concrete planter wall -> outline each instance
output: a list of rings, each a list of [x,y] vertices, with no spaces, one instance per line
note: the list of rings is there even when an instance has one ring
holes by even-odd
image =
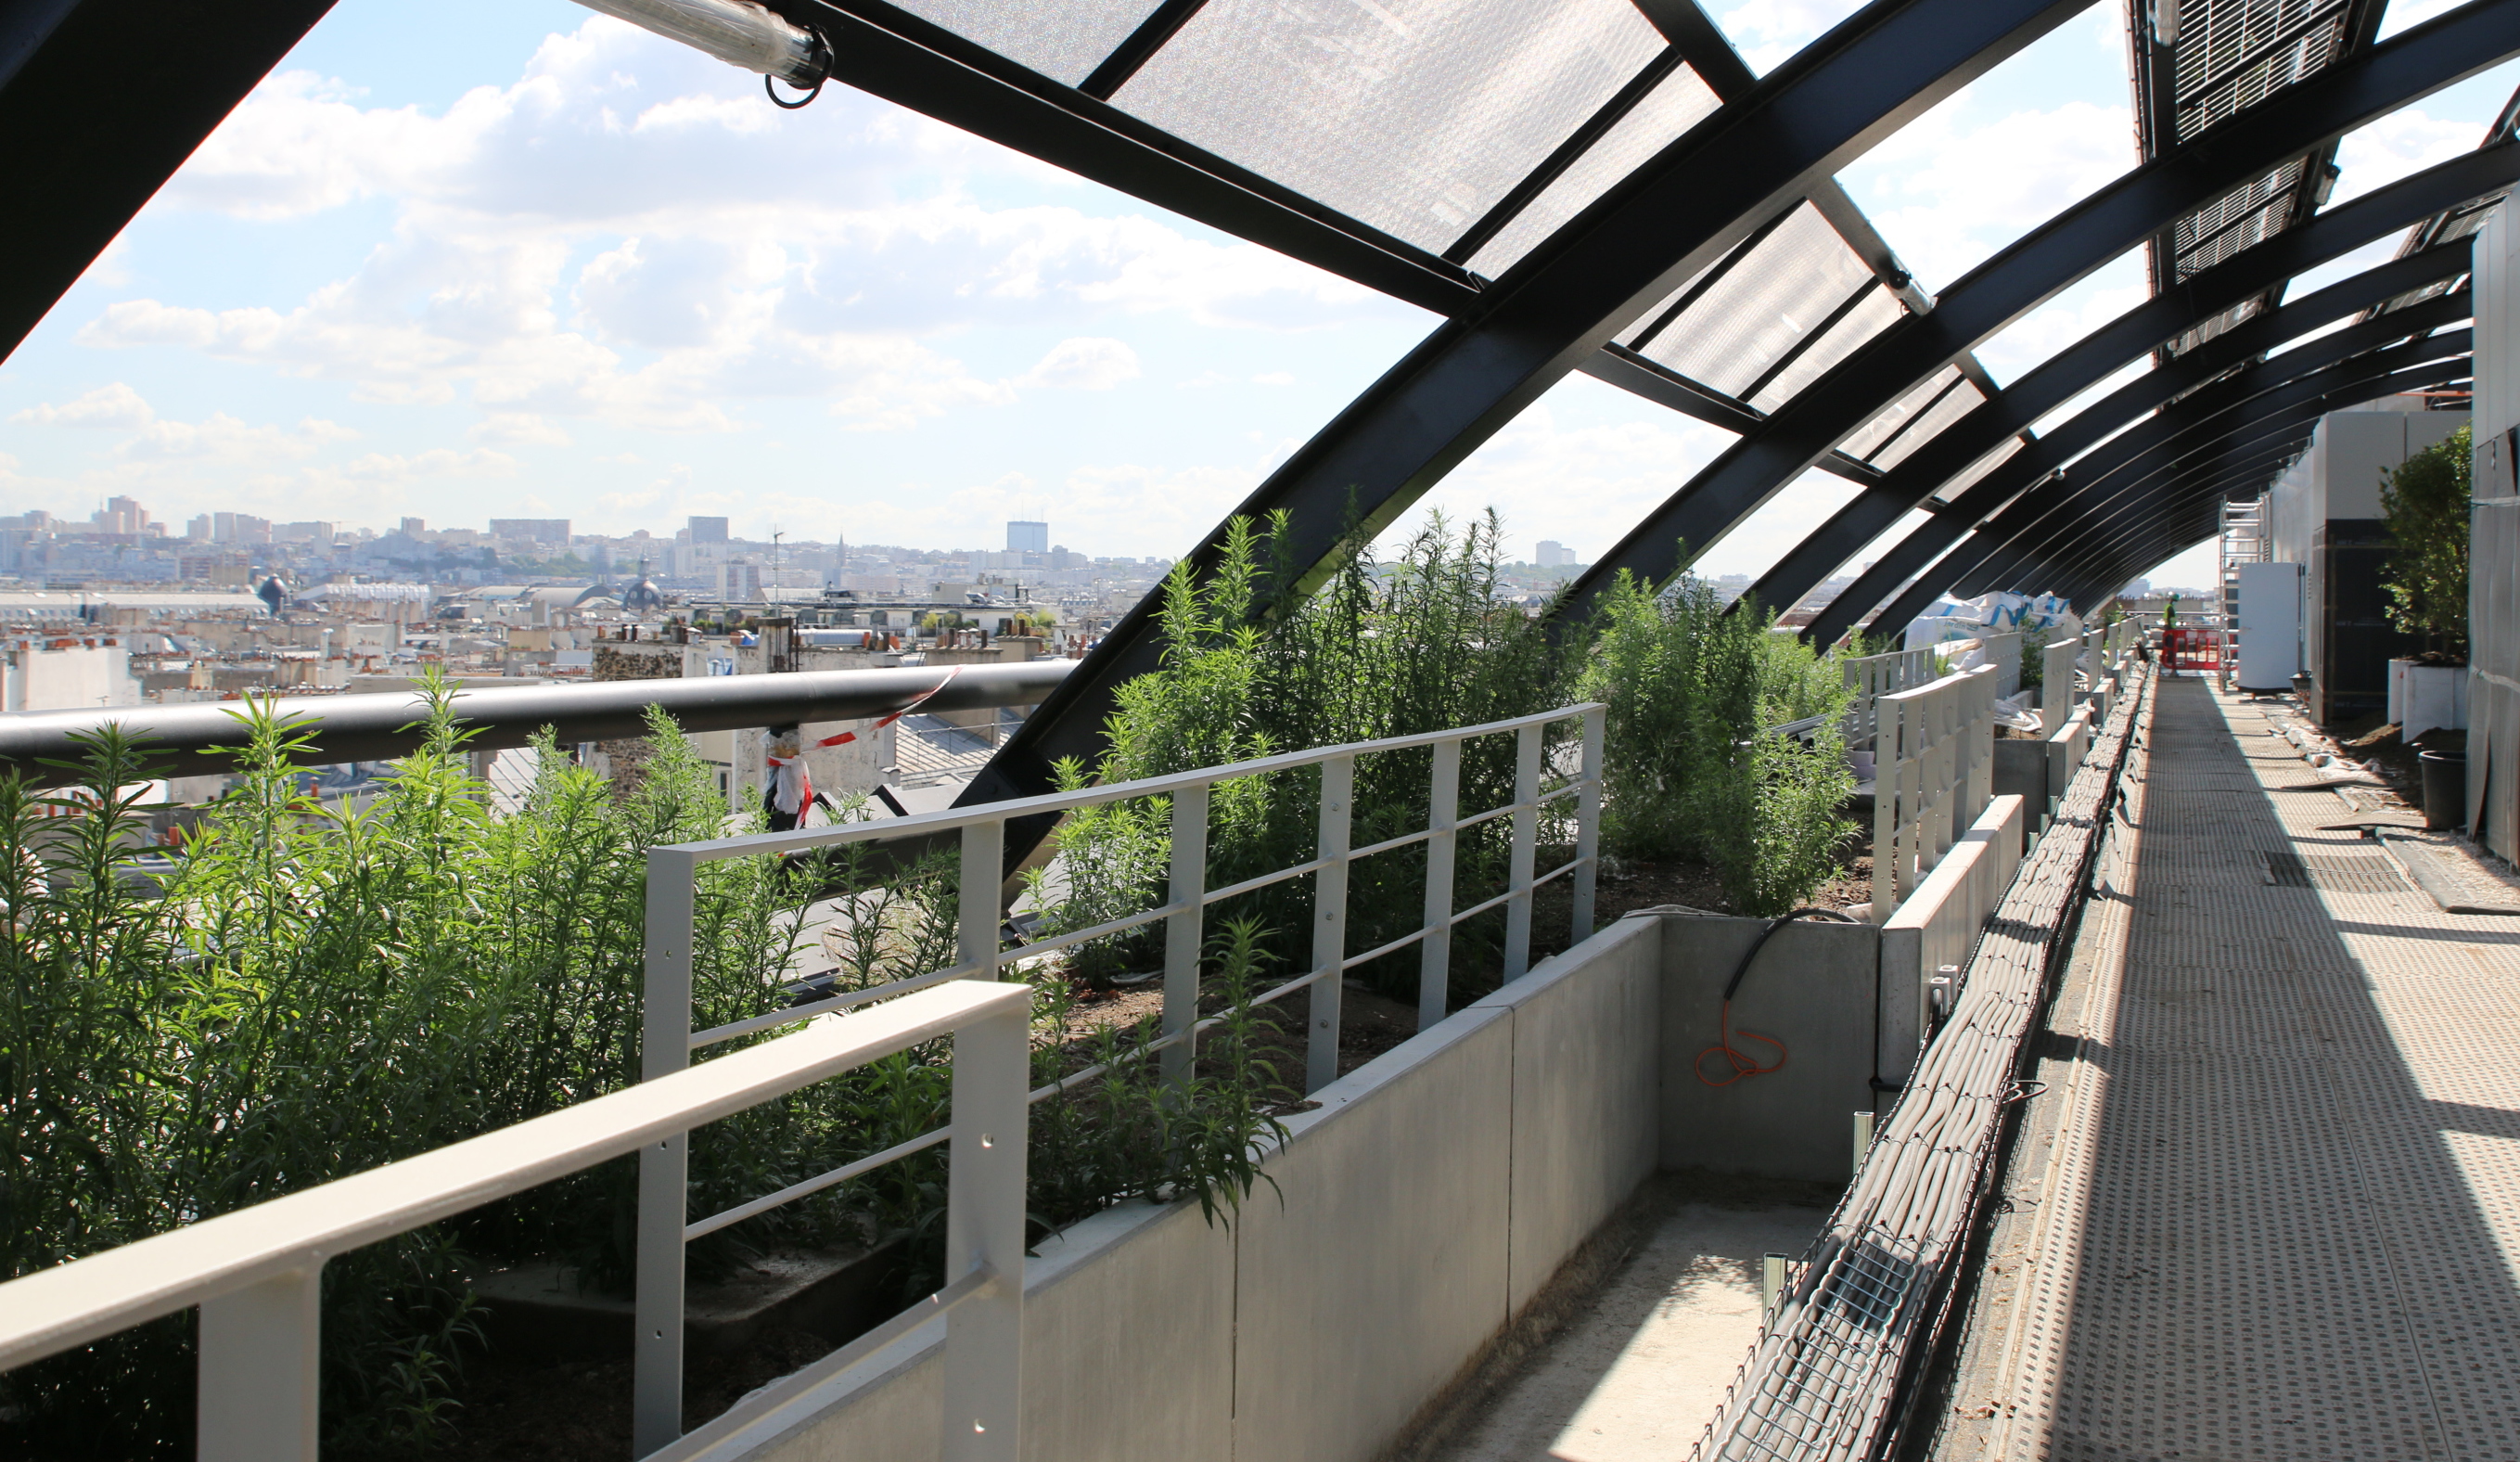
[[[1035,1462],[1372,1462],[1441,1403],[1554,1273],[1658,1165],[1842,1183],[1853,1166],[1852,1114],[1888,1105],[1873,1079],[1904,1075],[1921,1032],[1919,970],[1927,959],[1961,963],[2020,859],[2022,800],[2002,796],[1886,926],[1796,922],[1777,929],[1733,1002],[1733,1028],[1755,1028],[1788,1043],[1792,1058],[1778,1070],[1718,1087],[1698,1078],[1700,1060],[1720,1039],[1722,990],[1767,921],[1651,910],[1633,915],[1317,1093],[1320,1108],[1287,1118],[1288,1140],[1263,1164],[1269,1177],[1229,1227],[1207,1224],[1195,1204],[1114,1208],[1045,1243],[1027,1268],[1023,1457]],[[705,1456],[786,1462],[925,1462],[938,1456],[942,1320],[913,1332],[786,1415],[730,1439]]]

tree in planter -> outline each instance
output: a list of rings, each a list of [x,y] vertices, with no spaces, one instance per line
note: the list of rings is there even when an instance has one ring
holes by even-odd
[[[2381,499],[2394,548],[2381,576],[2391,599],[2390,616],[2399,630],[2419,637],[2425,649],[2455,662],[2466,659],[2468,630],[2469,519],[2472,479],[2472,433],[2464,425],[2445,440],[2409,458],[2382,480]]]

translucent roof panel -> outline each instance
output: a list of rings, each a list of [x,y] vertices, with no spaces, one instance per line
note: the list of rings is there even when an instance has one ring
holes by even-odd
[[[1080,85],[1158,7],[1158,0],[893,0],[901,8],[1067,85]]]
[[[1986,454],[1947,481],[1930,496],[1929,501],[1945,504],[1957,498],[2020,450],[2024,442],[2016,436],[2006,439],[2002,446]]]
[[[1734,265],[1706,285],[1685,311],[1641,347],[1642,354],[1675,371],[1728,394],[1739,395],[1871,276],[1869,268],[1851,251],[1815,207],[1805,202]],[[1680,290],[1638,328],[1641,334],[1696,285]]]
[[[1761,411],[1774,411],[1907,312],[1892,292],[1875,283],[1868,290],[1859,303],[1832,325],[1822,337],[1804,349],[1751,398],[1751,404]]]
[[[1720,101],[1694,71],[1684,66],[1676,69],[1596,142],[1474,255],[1469,266],[1479,274],[1495,278],[1669,143],[1678,138],[1720,105]]]
[[[1983,402],[1985,397],[1974,383],[1963,382],[1925,409],[1923,414],[1911,426],[1886,441],[1868,459],[1876,466],[1886,470],[1894,467]]]
[[[1946,367],[1913,388],[1869,420],[1838,445],[1841,450],[1860,459],[1867,459],[1958,381],[1961,375],[1957,367]]]
[[[1387,233],[1439,253],[1459,238],[1641,71],[1664,47],[1663,39],[1628,0],[1212,0],[1112,98],[1122,110]]]

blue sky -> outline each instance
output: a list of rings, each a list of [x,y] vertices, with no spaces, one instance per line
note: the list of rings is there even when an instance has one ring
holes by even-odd
[[[1434,325],[1420,312],[836,86],[806,112],[774,112],[751,77],[560,0],[343,0],[0,369],[0,509],[83,514],[109,493],[131,493],[163,519],[221,509],[385,525],[404,514],[463,526],[496,516],[569,516],[586,531],[672,530],[688,513],[726,513],[741,531],[951,547],[995,544],[1007,517],[1045,518],[1068,547],[1134,556],[1176,553]],[[1843,181],[1928,288],[1943,284],[2133,162],[2119,9],[2105,4],[2066,24],[1850,167]],[[1516,553],[1547,536],[1591,556],[1723,447],[1725,434],[1579,377],[1559,388],[1457,471],[1428,500],[1454,513],[1499,508]],[[2341,196],[2475,145],[2511,82],[2488,75],[2348,140]],[[2009,378],[2141,296],[2141,264],[2131,256],[2068,292],[1981,351],[2000,380]],[[1710,571],[1757,572],[1849,490],[1824,477],[1794,485],[1709,554]],[[1841,0],[1755,0],[1716,12],[1754,65],[1771,66],[1856,7]]]

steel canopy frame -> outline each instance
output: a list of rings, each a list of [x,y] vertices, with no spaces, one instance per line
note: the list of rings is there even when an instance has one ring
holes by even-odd
[[[1903,623],[1955,584],[2058,572],[2065,562],[2089,559],[2104,539],[2074,545],[2070,558],[2039,559],[2017,543],[2046,526],[2059,529],[2041,538],[2096,531],[2103,513],[2113,522],[2122,512],[2143,513],[2158,503],[2163,486],[2157,480],[2199,453],[2260,443],[2315,422],[2317,417],[2345,405],[2457,377],[2469,371],[2463,331],[2350,360],[2268,392],[2242,406],[2231,421],[2202,424],[2209,434],[2201,441],[2191,433],[2200,425],[2193,418],[2136,429],[2148,436],[2143,448],[2106,473],[2114,487],[2064,480],[2062,498],[2034,490],[1977,528],[1915,578],[1875,622]],[[2232,411],[2227,404],[2211,416]]]
[[[334,0],[259,0],[253,4],[167,3],[163,0],[12,0],[0,9],[0,197],[8,201],[14,223],[0,230],[0,359],[5,359],[230,112],[331,8]]]
[[[2319,291],[2272,315],[2258,316],[2158,370],[2146,373],[2091,405],[2033,445],[2014,454],[1948,503],[1938,504],[1934,520],[1920,524],[1817,616],[1803,633],[1807,642],[1828,644],[1975,524],[2137,417],[2258,353],[2398,293],[2403,286],[2454,278],[2467,270],[2467,257],[2457,241],[2423,253],[2395,259]],[[2426,300],[2427,313],[2400,312],[2353,325],[2275,359],[2299,372],[2425,328],[2465,318],[2464,294],[2452,310]]]
[[[1930,439],[1878,482],[1844,506],[1763,574],[1748,592],[1770,607],[1791,606],[1962,471],[2002,443],[2118,370],[2201,322],[2320,264],[2471,199],[2508,188],[2520,175],[2520,144],[2505,143],[2459,157],[2345,204],[2150,298],[2055,354]],[[1847,595],[1878,586],[1874,599],[1854,605],[1858,616],[1899,586],[1861,578]]]
[[[2084,8],[2080,0],[1876,0],[1640,166],[1499,279],[1469,312],[1439,327],[1239,504],[1234,517],[1289,516],[1288,559],[1316,571],[1349,540],[1376,532],[1544,391],[1583,366],[1614,335],[1782,207],[1909,121]],[[1093,758],[1118,685],[1156,665],[1155,605],[1150,598],[1133,610],[963,793],[963,805],[1046,790],[1058,757]],[[1216,561],[1223,525],[1187,557],[1201,571]]]
[[[1556,613],[1575,617],[1622,569],[1658,581],[1679,568],[1680,544],[1701,553],[1837,443],[1899,397],[2055,293],[2151,237],[2161,227],[2274,164],[2520,53],[2520,7],[2475,1],[2274,94],[2154,161],[2140,166],[1999,253],[1939,297],[1934,311],[1896,324],[1774,413],[1758,432],[1736,441],[1577,580]]]

